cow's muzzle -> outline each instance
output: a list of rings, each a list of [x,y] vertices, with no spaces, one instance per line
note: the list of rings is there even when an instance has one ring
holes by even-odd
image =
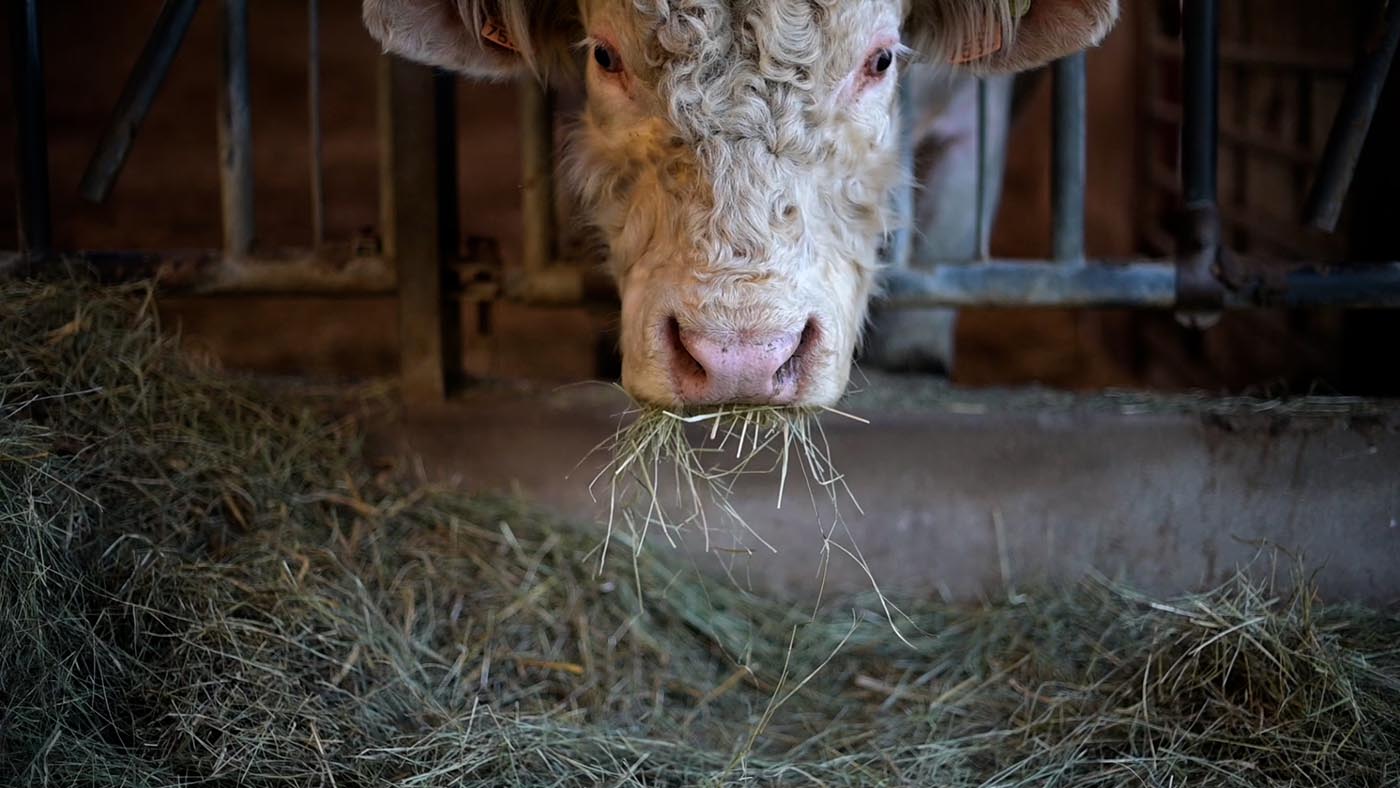
[[[675,317],[670,317],[666,326],[663,351],[669,363],[671,381],[676,399],[686,405],[753,404],[793,404],[799,401],[811,366],[803,361],[810,356],[820,340],[820,333],[815,319],[790,330],[755,329],[735,332],[683,327]]]

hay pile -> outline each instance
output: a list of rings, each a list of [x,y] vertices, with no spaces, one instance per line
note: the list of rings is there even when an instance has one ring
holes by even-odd
[[[805,606],[755,597],[668,563],[655,550],[584,562],[600,537],[511,502],[430,489],[358,461],[354,417],[329,418],[323,403],[278,401],[183,358],[160,336],[146,292],[100,290],[80,284],[0,283],[0,784],[22,786],[336,786],[822,784],[837,785],[1382,785],[1400,778],[1400,621],[1378,613],[1317,605],[1307,592],[1280,598],[1242,579],[1203,596],[1155,603],[1099,582],[971,609],[908,603],[913,649],[898,641],[872,599],[843,600],[812,616]]]

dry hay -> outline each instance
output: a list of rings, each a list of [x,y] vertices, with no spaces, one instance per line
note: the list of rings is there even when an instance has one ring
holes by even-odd
[[[770,552],[777,552],[732,504],[734,485],[747,476],[776,474],[780,482],[774,507],[781,510],[790,472],[795,467],[805,483],[812,507],[824,534],[829,534],[840,521],[839,504],[843,494],[859,507],[831,459],[830,446],[818,418],[823,410],[858,419],[835,410],[761,405],[732,405],[690,412],[634,403],[632,409],[622,414],[615,435],[594,449],[608,453],[609,460],[589,484],[590,491],[607,487],[609,535],[621,517],[636,548],[640,548],[654,525],[674,547],[681,532],[688,527],[700,530],[706,551],[711,549],[712,525],[722,525],[739,546],[747,534]],[[823,524],[818,492],[830,506],[831,525]],[[702,428],[698,439],[692,434],[696,427]]]
[[[635,403],[620,416],[615,434],[593,449],[609,458],[588,485],[597,502],[600,488],[606,488],[607,511],[599,563],[606,565],[608,549],[620,525],[635,561],[656,532],[674,549],[690,530],[698,533],[703,551],[720,557],[719,564],[733,580],[736,561],[753,557],[756,543],[764,552],[778,552],[733,504],[735,485],[753,476],[777,476],[778,484],[773,507],[782,509],[790,477],[799,477],[811,512],[814,536],[821,540],[818,571],[822,587],[833,555],[849,559],[865,573],[894,633],[903,638],[899,625],[912,623],[880,591],[877,582],[843,517],[842,502],[860,511],[860,505],[833,461],[830,443],[819,418],[825,413],[868,424],[863,418],[828,407],[795,407],[764,405],[733,405],[685,411]],[[638,594],[644,595],[638,571]]]
[[[1286,595],[1240,578],[1209,594],[1162,602],[1144,599],[1102,581],[969,608],[910,601],[912,649],[892,636],[879,607],[871,598],[831,601],[818,611],[748,594],[669,563],[656,552],[583,562],[598,538],[516,502],[432,489],[358,460],[354,417],[327,418],[328,403],[276,399],[183,358],[159,333],[146,292],[101,290],[80,284],[0,283],[0,784],[93,786],[337,786],[821,784],[836,785],[1384,785],[1400,777],[1400,621],[1378,612],[1320,605],[1307,589]],[[649,594],[644,606],[635,594],[634,571]]]

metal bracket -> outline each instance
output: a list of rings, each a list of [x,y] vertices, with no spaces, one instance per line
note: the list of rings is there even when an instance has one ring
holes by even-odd
[[[1189,206],[1184,213],[1184,229],[1177,252],[1176,303],[1184,311],[1193,313],[1212,312],[1219,308],[1223,300],[1221,226],[1218,212],[1214,204]]]

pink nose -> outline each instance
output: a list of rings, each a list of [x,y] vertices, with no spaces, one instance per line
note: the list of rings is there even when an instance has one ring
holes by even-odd
[[[752,404],[786,404],[794,401],[798,394],[803,331],[751,335],[728,333],[720,334],[679,328],[673,325],[672,371],[679,398],[687,404],[747,403]]]

